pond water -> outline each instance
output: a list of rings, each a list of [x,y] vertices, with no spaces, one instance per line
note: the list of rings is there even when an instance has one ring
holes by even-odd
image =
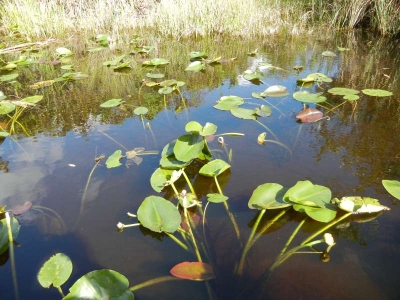
[[[233,132],[244,133],[242,137],[224,137],[225,149],[216,140],[208,142],[214,158],[222,158],[232,167],[218,178],[242,237],[237,239],[230,219],[223,205],[210,203],[207,209],[207,244],[212,254],[218,280],[209,281],[217,299],[234,299],[247,287],[241,298],[286,299],[400,299],[398,280],[400,265],[399,203],[384,190],[381,179],[400,180],[400,174],[400,71],[400,50],[395,42],[344,34],[339,37],[297,37],[252,41],[219,39],[215,40],[183,41],[161,40],[143,41],[144,45],[155,46],[149,56],[168,59],[170,64],[157,70],[167,78],[185,81],[180,89],[185,101],[176,92],[163,98],[155,89],[141,85],[148,70],[142,69],[142,55],[129,55],[134,45],[118,45],[117,49],[88,53],[87,49],[96,47],[92,41],[75,41],[55,42],[38,50],[22,53],[37,62],[19,69],[18,83],[1,82],[0,90],[9,98],[44,95],[43,100],[18,118],[26,132],[17,123],[13,137],[0,140],[0,204],[9,208],[31,201],[34,208],[17,217],[21,225],[17,241],[21,245],[14,247],[19,299],[61,299],[56,288],[44,289],[37,282],[37,272],[51,255],[61,252],[71,257],[74,268],[70,279],[62,286],[65,293],[78,278],[93,270],[112,269],[126,276],[132,286],[151,279],[170,275],[169,270],[180,262],[197,260],[194,255],[183,250],[166,235],[153,233],[142,227],[132,227],[118,233],[116,223],[133,223],[136,219],[127,219],[127,212],[136,213],[143,200],[149,195],[158,195],[177,203],[170,188],[158,193],[151,188],[150,177],[159,166],[160,154],[143,155],[140,165],[123,157],[121,167],[108,169],[103,159],[90,176],[96,163],[94,159],[104,154],[106,158],[117,150],[127,151],[139,147],[161,153],[164,146],[185,133],[185,126],[189,121],[210,122],[218,126],[217,133]],[[350,218],[329,229],[336,239],[329,263],[322,263],[316,254],[295,254],[278,267],[264,284],[254,285],[270,266],[305,215],[292,209],[262,235],[248,252],[242,277],[235,277],[234,271],[259,212],[247,206],[255,187],[272,181],[288,188],[303,180],[329,187],[334,197],[359,196],[376,198],[390,210],[369,221]],[[204,282],[177,280],[157,284],[134,292],[137,299],[209,299]],[[213,107],[221,96],[237,95],[245,99],[243,107],[253,109],[263,104],[271,107],[273,115],[254,121],[237,118],[228,111],[217,110]],[[329,117],[314,123],[296,123],[296,114],[303,110],[303,103],[293,99],[293,93],[302,90],[322,93],[328,100],[320,105],[309,104]],[[333,87],[388,90],[394,94],[389,97],[373,97],[360,93],[358,101],[345,103],[342,97],[326,92]],[[0,299],[15,299],[11,262],[7,251],[2,256],[0,271]],[[212,59],[220,56],[226,59],[221,64],[207,65],[203,72],[187,72],[190,51],[203,51]],[[86,79],[70,82],[57,82],[39,89],[29,88],[34,83],[57,78],[67,72],[81,72],[88,75]],[[197,176],[193,187],[206,204],[205,194],[217,191],[213,179]],[[289,96],[265,98],[269,103],[251,96],[273,85],[286,86]],[[124,54],[132,63],[128,73],[118,73],[102,64]],[[301,87],[296,81],[316,71],[333,79],[330,83],[315,83],[309,88]],[[308,218],[293,242],[295,246],[324,225]],[[245,70],[255,71],[260,64],[269,63],[277,68],[262,69],[261,83],[255,84],[243,78]],[[57,63],[56,47],[68,47],[74,54],[69,60]],[[103,108],[99,105],[114,98],[124,99],[124,104],[114,108]],[[280,211],[270,210],[263,216],[260,229]],[[140,105],[149,109],[143,120],[132,111]],[[259,145],[256,137],[266,131],[268,139],[277,141]],[[1,56],[6,62],[19,58],[21,51]],[[333,51],[337,57],[322,57],[322,51]],[[73,65],[73,71],[62,69],[64,65]],[[176,185],[182,190],[185,182],[180,180]],[[338,51],[337,46],[346,47],[349,51]],[[304,67],[298,71],[292,69],[296,64]],[[2,116],[2,127],[8,117]],[[202,233],[202,225],[194,228]]]

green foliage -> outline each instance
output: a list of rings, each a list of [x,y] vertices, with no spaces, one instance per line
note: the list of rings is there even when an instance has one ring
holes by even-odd
[[[40,270],[37,277],[39,282],[41,286],[45,288],[49,288],[50,286],[59,287],[65,283],[69,278],[72,272],[72,267],[73,269],[72,263],[69,257],[62,253],[58,253],[52,256],[49,260],[46,261]]]

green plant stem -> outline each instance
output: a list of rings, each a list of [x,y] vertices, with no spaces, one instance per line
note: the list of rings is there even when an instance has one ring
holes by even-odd
[[[305,222],[307,218],[306,216],[298,225],[289,238],[285,245],[283,249],[281,250],[280,255],[283,255],[285,252],[287,248],[290,244],[298,232]]]
[[[5,212],[6,221],[8,232],[9,247],[9,251],[11,263],[12,274],[14,290],[15,299],[19,300],[19,294],[17,277],[15,264],[14,247],[13,242],[13,238],[11,224],[11,218],[9,212]]]
[[[240,234],[239,227],[235,219],[234,215],[230,212],[228,203],[226,202],[228,201],[224,201],[223,204],[226,210],[234,228],[236,235],[239,241],[240,239]],[[217,176],[213,176],[214,179],[218,190],[221,195],[223,195],[223,194],[217,179]]]
[[[129,288],[129,291],[133,292],[146,287],[156,284],[170,281],[181,280],[179,278],[171,276],[162,276],[164,277],[160,277],[152,279],[136,285]]]
[[[188,251],[190,251],[188,247],[176,237],[172,234],[167,232],[163,232],[166,234],[175,242],[181,247],[185,250]]]
[[[43,211],[48,211],[54,214],[60,222],[64,229],[66,229],[67,228],[61,216],[55,211],[54,210],[47,207],[35,205],[30,209],[42,211],[45,210]]]
[[[251,246],[251,242],[255,234],[259,224],[266,211],[266,209],[262,209],[259,214],[254,225],[253,226],[251,233],[248,239],[244,249],[241,256],[236,272],[238,275],[242,275],[243,272],[245,259],[249,250]]]
[[[196,195],[195,191],[192,184],[184,170],[185,169],[182,169],[182,173],[185,178],[186,181],[192,194]]]
[[[254,121],[256,122],[266,129],[276,140],[277,142],[279,139],[277,137],[269,128],[259,121],[255,119]]]
[[[306,244],[310,241],[317,236],[321,234],[330,228],[348,217],[352,215],[352,213],[347,213],[338,219],[333,221],[321,229],[304,240],[301,244],[301,245],[305,245]]]
[[[75,229],[81,218],[82,213],[83,211],[86,195],[91,178],[96,168],[104,158],[104,156],[100,156],[100,158],[96,160],[96,162],[91,171],[88,177],[84,191],[84,192],[81,199],[81,205],[79,214],[77,219],[74,224],[73,229]],[[102,133],[104,134],[103,131]]]
[[[191,225],[188,218],[189,218],[188,214],[187,209],[188,208],[184,207],[185,220],[187,224],[188,229],[190,237],[191,237],[192,242],[195,252],[197,258],[199,262],[203,262],[203,261],[200,254],[195,238],[193,232],[191,228]]]
[[[179,193],[176,188],[173,182],[170,183],[170,184],[173,190],[174,190],[175,196],[178,200],[179,198]]]
[[[57,288],[62,297],[64,298],[65,296],[60,286],[58,287]]]

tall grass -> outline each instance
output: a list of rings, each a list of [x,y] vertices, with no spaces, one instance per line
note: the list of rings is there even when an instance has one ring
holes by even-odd
[[[330,1],[318,0],[206,0],[199,1],[193,0],[74,0],[65,1],[59,0],[3,0],[0,9],[3,31],[10,33],[17,27],[19,32],[27,37],[63,37],[75,34],[93,34],[106,32],[121,37],[125,31],[140,33],[152,31],[156,35],[182,37],[190,36],[225,35],[245,37],[260,37],[282,32],[293,34],[330,29],[366,27],[383,35],[394,36],[400,34],[400,0],[334,0]]]

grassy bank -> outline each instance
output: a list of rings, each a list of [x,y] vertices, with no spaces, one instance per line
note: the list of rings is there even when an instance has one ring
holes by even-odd
[[[383,35],[394,37],[400,33],[400,0],[335,0],[331,1],[315,0],[216,0],[204,0],[200,2],[192,0],[111,0],[107,1],[95,0],[3,0],[0,8],[3,31],[7,34],[18,32],[27,37],[34,38],[64,37],[74,34],[93,34],[105,32],[118,36],[127,31],[142,34],[150,31],[158,35],[182,37],[191,36],[204,36],[217,34],[246,37],[259,37],[279,33],[296,34],[321,30],[363,27]]]

